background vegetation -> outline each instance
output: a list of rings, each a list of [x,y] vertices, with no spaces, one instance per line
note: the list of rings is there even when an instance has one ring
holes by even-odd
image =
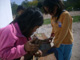
[[[65,0],[67,1],[63,1],[64,5],[65,5],[65,9],[69,11],[80,11],[80,0]],[[23,1],[21,5],[25,7],[26,8],[31,6],[35,6],[41,9],[41,10],[44,14],[42,7],[42,2],[45,0],[36,0],[30,1],[26,0],[24,1]],[[13,15],[16,15],[16,10],[18,6],[14,1],[12,4],[11,2],[12,10]],[[80,20],[80,16],[73,16],[73,20],[74,18],[73,22],[79,22]],[[44,22],[44,24],[49,24],[50,23],[50,19],[45,19]]]

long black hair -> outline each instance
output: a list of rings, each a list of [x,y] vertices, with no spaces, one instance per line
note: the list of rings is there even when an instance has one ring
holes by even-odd
[[[57,5],[57,10],[55,15],[53,16],[57,17],[57,20],[55,21],[59,21],[58,20],[60,16],[60,15],[64,9],[64,5],[62,1],[60,0],[44,0],[43,4],[43,8],[46,15],[47,14],[49,13],[50,14],[55,12],[55,8]],[[46,11],[44,7],[47,7],[48,9],[48,11]]]
[[[28,8],[18,17],[11,23],[13,23],[17,22],[23,35],[27,37],[29,37],[30,34],[32,29],[36,26],[41,26],[43,23],[43,15],[39,9],[35,7],[30,7]]]

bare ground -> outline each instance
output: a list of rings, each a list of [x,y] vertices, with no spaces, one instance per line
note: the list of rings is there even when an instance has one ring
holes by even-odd
[[[80,11],[71,11],[69,12],[71,16],[80,16]],[[44,19],[48,19],[49,18],[50,20],[51,17],[48,13],[48,15],[43,14]]]

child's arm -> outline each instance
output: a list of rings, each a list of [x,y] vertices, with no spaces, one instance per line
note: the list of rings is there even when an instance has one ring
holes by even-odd
[[[24,55],[28,53],[26,51],[25,53],[24,46],[25,45],[19,45],[15,47],[11,47],[13,46],[9,47],[11,48],[7,47],[7,44],[4,49],[0,52],[2,54],[0,54],[2,59],[7,59],[5,60],[10,59],[15,59],[19,58]],[[2,46],[2,48],[3,48],[3,47]]]
[[[54,32],[53,34],[52,32],[50,37],[54,37]]]
[[[16,39],[12,37],[10,36],[12,35],[8,35],[4,34],[6,35],[2,34],[1,36],[3,37],[0,37],[0,43],[1,41],[0,46],[0,56],[2,59],[6,59],[6,60],[10,59],[10,60],[19,58],[25,55],[26,53],[27,55],[27,51],[31,50],[32,51],[33,50],[34,52],[34,49],[38,48],[33,44],[32,43],[29,47],[29,43],[28,41],[25,45],[25,49],[24,50],[24,45],[25,44],[21,45],[14,46],[15,42],[16,44]],[[10,37],[11,37],[11,38],[10,39]],[[30,50],[30,48],[31,48],[31,49]],[[26,51],[25,52],[25,50],[26,50]]]
[[[53,19],[51,17],[51,23],[52,29],[51,36],[49,37],[54,37],[54,30],[53,23]]]
[[[13,36],[10,30],[10,29],[7,28],[0,31],[1,32],[0,35],[0,58],[7,60],[9,60],[10,58],[10,60],[18,58],[26,54],[28,52],[25,52],[24,47],[24,45],[20,45],[16,46],[15,45],[17,38],[18,37]]]
[[[66,36],[67,35],[70,24],[70,17],[68,13],[65,13],[63,20],[63,22],[60,33],[58,37],[57,42],[54,42],[54,45],[55,47],[59,47],[62,42]]]

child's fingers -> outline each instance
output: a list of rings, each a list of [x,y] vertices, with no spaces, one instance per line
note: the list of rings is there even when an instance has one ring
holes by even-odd
[[[38,50],[39,49],[39,45],[35,44],[31,44],[30,46],[33,51]]]
[[[24,46],[24,49],[27,51],[34,51],[38,50],[39,46],[40,45],[33,44],[29,42],[31,41],[27,42]]]
[[[38,39],[36,37],[35,39],[28,41],[31,43],[35,43]]]
[[[35,41],[35,39],[31,40],[29,42],[31,43]]]
[[[34,34],[33,39],[37,39],[37,38]]]
[[[39,45],[37,44],[30,44],[31,47],[39,47]]]
[[[31,48],[31,52],[32,52],[36,53],[38,50],[38,48]]]
[[[39,46],[31,45],[33,46],[29,46],[32,48],[39,48]]]
[[[42,55],[42,51],[40,50],[38,50],[36,54],[35,52],[35,56],[37,57],[41,57]]]

